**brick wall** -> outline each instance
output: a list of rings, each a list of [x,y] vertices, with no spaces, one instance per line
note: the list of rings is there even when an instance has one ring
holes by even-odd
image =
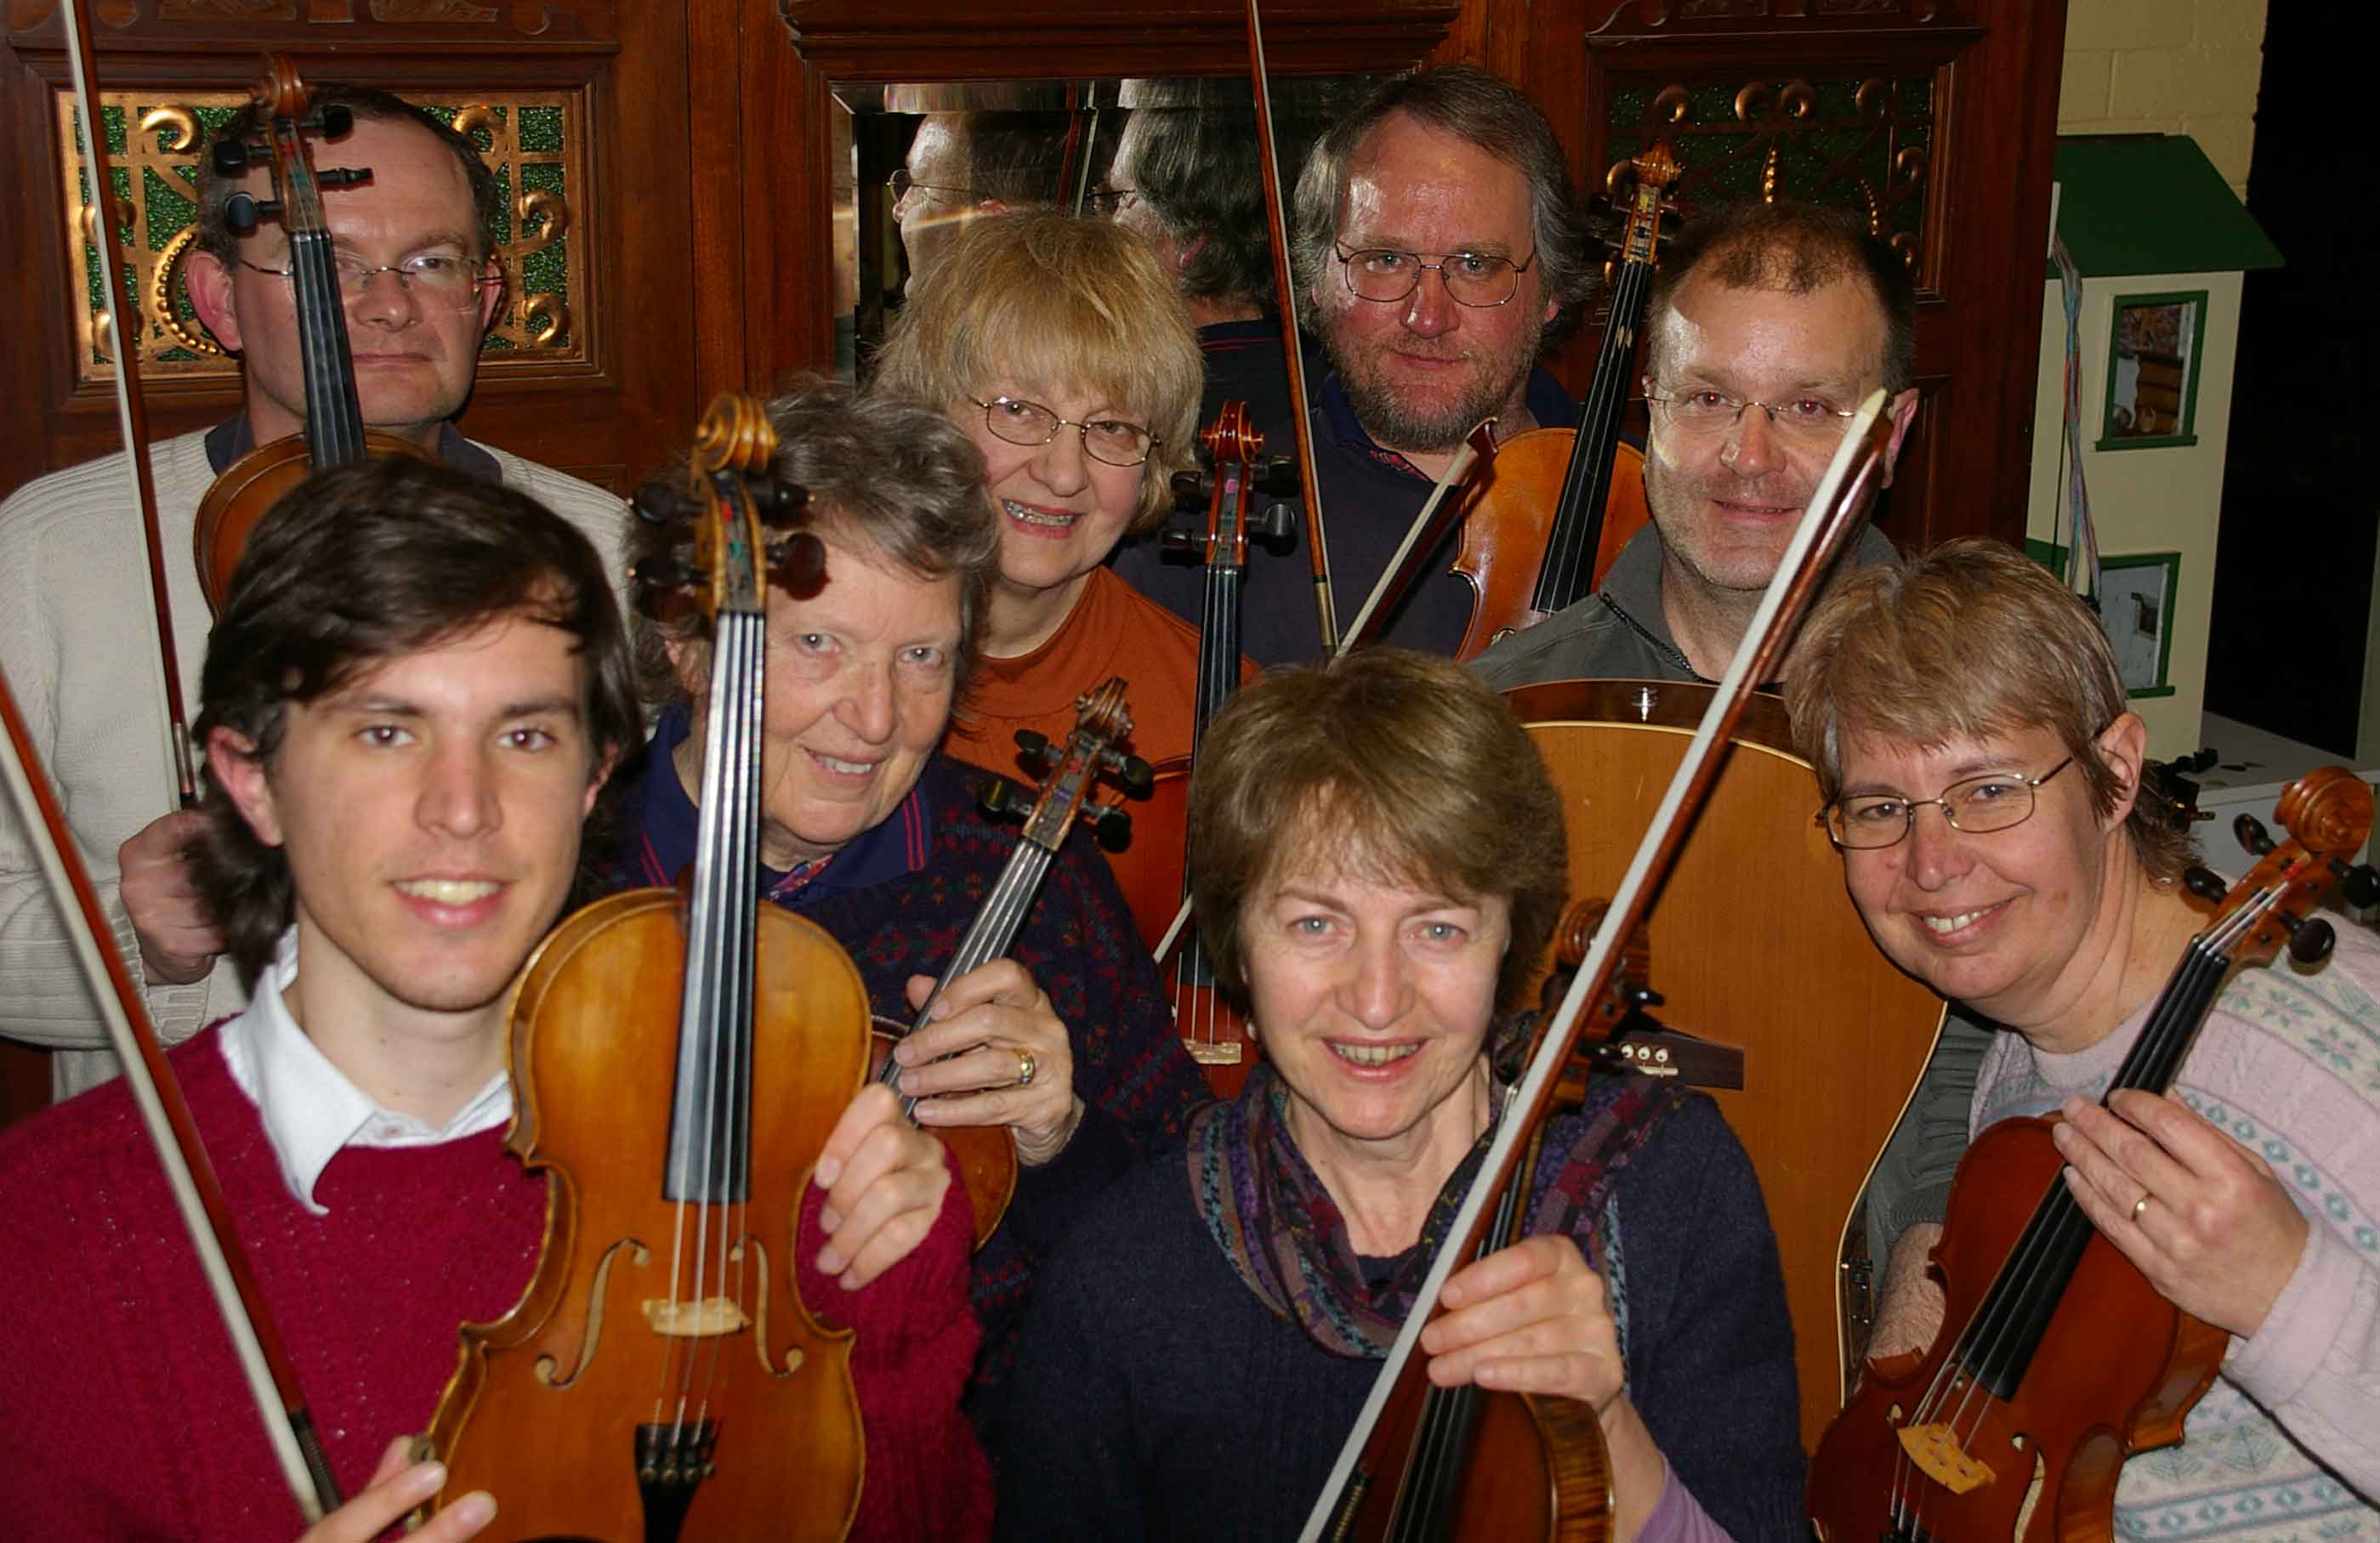
[[[2159,132],[2189,133],[2243,199],[2252,141],[2266,0],[2070,0],[2058,120],[2060,133]]]

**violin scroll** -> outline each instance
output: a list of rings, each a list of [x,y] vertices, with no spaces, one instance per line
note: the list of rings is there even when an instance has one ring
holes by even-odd
[[[727,606],[757,607],[763,579],[799,599],[815,594],[825,579],[824,545],[813,532],[794,528],[808,507],[808,490],[774,476],[771,470],[778,442],[764,404],[746,393],[723,392],[713,402],[698,427],[693,453],[682,479],[657,479],[639,487],[631,502],[637,515],[650,523],[689,528],[691,550],[646,559],[632,566],[629,577],[635,603],[652,618],[668,624],[692,604],[714,614]],[[775,541],[763,532],[782,532]]]
[[[1017,730],[1015,738],[1023,757],[1045,775],[1039,797],[1027,808],[1015,790],[997,779],[986,786],[979,800],[987,812],[1001,818],[1023,818],[1025,839],[1052,854],[1061,847],[1068,827],[1078,815],[1090,818],[1096,837],[1108,851],[1120,851],[1130,840],[1130,815],[1119,804],[1096,802],[1088,796],[1101,774],[1113,776],[1128,797],[1146,798],[1153,786],[1154,772],[1144,759],[1116,747],[1116,742],[1129,735],[1132,727],[1123,678],[1113,677],[1078,699],[1076,727],[1062,748],[1035,730]]]
[[[2235,826],[2243,845],[2259,856],[2255,867],[2218,902],[2209,935],[2237,928],[2231,956],[2249,963],[2268,965],[2285,944],[2300,965],[2315,965],[2327,956],[2336,941],[2332,926],[2310,914],[2332,887],[2348,879],[2357,893],[2380,892],[2380,875],[2362,878],[2342,859],[2364,845],[2375,812],[2373,789],[2346,770],[2326,766],[2307,773],[2286,785],[2276,816],[2289,838],[2277,844],[2260,823],[2243,815]],[[2206,893],[2204,883],[2194,872],[2188,881],[2194,893]]]

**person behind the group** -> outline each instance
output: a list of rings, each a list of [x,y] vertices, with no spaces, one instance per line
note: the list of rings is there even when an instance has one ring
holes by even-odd
[[[826,546],[826,582],[805,600],[771,587],[761,753],[761,896],[814,920],[853,953],[880,1018],[906,1027],[1002,870],[1019,833],[978,810],[976,772],[938,753],[951,709],[975,670],[1002,540],[983,494],[983,457],[938,410],[815,380],[771,404],[779,476],[809,490],[810,525]],[[1173,1144],[1204,1087],[1179,1042],[1111,872],[1079,831],[1051,862],[1010,954],[959,976],[942,995],[937,1020],[903,1041],[897,1052],[927,1126],[1008,1126],[1024,1166],[1008,1218],[976,1258],[972,1291],[987,1340],[978,1380],[996,1379],[1037,1261],[1084,1199],[1135,1159]],[[694,857],[709,681],[708,623],[690,607],[665,625],[639,615],[633,623],[647,699],[666,705],[643,759],[618,789],[619,838],[613,884],[669,884]],[[639,522],[629,538],[630,565],[664,553],[686,557],[686,533]]]
[[[949,277],[904,310],[880,356],[872,388],[942,407],[981,450],[1001,537],[976,672],[953,720],[947,752],[996,772],[1028,779],[1014,734],[1030,728],[1060,743],[1074,725],[1075,699],[1113,675],[1127,679],[1134,727],[1129,748],[1154,763],[1191,750],[1199,631],[1145,598],[1103,565],[1127,532],[1154,531],[1172,510],[1172,475],[1192,464],[1202,371],[1196,339],[1167,273],[1143,239],[1113,225],[1041,213],[977,223],[953,242],[944,267]]]
[[[1473,67],[1450,65],[1387,81],[1319,138],[1296,184],[1294,259],[1303,322],[1324,344],[1331,367],[1313,402],[1313,431],[1335,603],[1342,627],[1351,621],[1452,455],[1482,419],[1497,417],[1499,436],[1574,422],[1575,406],[1536,361],[1573,330],[1597,283],[1560,144],[1543,113],[1514,86]],[[1303,529],[1294,552],[1252,565],[1247,582],[1247,652],[1262,664],[1317,660],[1320,648]],[[1384,634],[1388,642],[1444,654],[1457,647],[1471,614],[1471,587],[1447,573],[1457,545],[1451,535],[1428,556],[1421,578]],[[1149,586],[1178,610],[1186,598],[1158,579]]]
[[[902,165],[888,181],[895,200],[892,208],[908,265],[907,299],[913,301],[928,290],[956,237],[981,218],[1030,210],[1058,208],[1068,190],[1061,187],[1068,143],[1067,118],[1062,114],[1010,110],[935,111],[923,115]]]
[[[1476,667],[1499,689],[1546,680],[1585,678],[1718,679],[1726,671],[1852,414],[1876,387],[1888,391],[1893,431],[1885,480],[1916,411],[1914,288],[1901,256],[1847,211],[1755,201],[1722,207],[1691,222],[1661,249],[1659,273],[1647,301],[1645,390],[1650,416],[1643,474],[1652,523],[1628,542],[1597,593],[1486,651]],[[1871,526],[1844,567],[1897,561],[1891,542]]]
[[[184,860],[200,822],[179,812],[155,649],[147,552],[120,454],[36,480],[0,505],[0,645],[118,936],[126,939],[163,1034],[176,1042],[246,1000]],[[323,194],[322,212],[335,246],[362,421],[413,442],[455,468],[534,496],[609,548],[624,509],[607,492],[465,438],[449,424],[471,393],[481,337],[502,295],[493,233],[500,212],[497,185],[469,140],[435,117],[380,91],[324,84],[312,100],[351,111],[355,128],[324,150],[340,165],[370,168],[370,181]],[[243,408],[214,429],[164,441],[150,448],[185,693],[195,694],[209,615],[188,556],[196,506],[217,475],[249,449],[303,430],[306,403],[286,236],[277,221],[237,236],[225,213],[235,192],[270,196],[265,167],[226,177],[200,153],[196,246],[185,264],[197,317],[241,361]],[[54,1082],[62,1097],[114,1073],[95,1004],[80,984],[20,832],[0,819],[0,942],[14,973],[0,1033],[56,1049]],[[213,140],[257,138],[265,126],[252,105],[216,129]]]
[[[323,474],[293,492],[257,527],[205,660],[199,733],[209,759],[201,881],[252,1000],[170,1054],[271,1318],[284,1338],[347,1504],[305,1535],[310,1543],[372,1538],[433,1490],[438,1470],[404,1459],[455,1365],[457,1325],[503,1317],[527,1286],[546,1230],[548,1186],[503,1148],[513,1104],[505,1055],[510,986],[565,903],[578,870],[581,823],[607,773],[641,738],[626,642],[602,560],[582,535],[520,492],[401,456]],[[0,1279],[0,1353],[11,1382],[0,1425],[0,1505],[14,1535],[59,1542],[130,1537],[249,1540],[298,1535],[300,1524],[129,1092],[113,1082],[0,1134],[0,1199],[11,1219],[10,1267]],[[859,1331],[852,1365],[869,1443],[900,1462],[869,1463],[859,1528],[880,1539],[984,1530],[990,1477],[957,1404],[977,1336],[965,1306],[969,1212],[939,1143],[902,1120],[888,1091],[871,1087],[840,1118],[807,1196],[794,1262],[806,1303]],[[419,1536],[445,1542],[479,1532],[490,1500],[465,1499]]]
[[[1193,868],[1199,924],[1225,990],[1245,1004],[1265,1058],[1238,1100],[1201,1114],[1184,1156],[1139,1170],[1087,1213],[1036,1294],[1001,1424],[1008,1432],[999,1529],[1014,1537],[1281,1539],[1298,1531],[1450,1225],[1507,1097],[1526,1021],[1505,1016],[1533,976],[1564,899],[1562,808],[1528,736],[1497,696],[1450,661],[1381,649],[1318,670],[1274,671],[1243,692],[1214,725],[1193,784]],[[1451,1276],[1443,1318],[1422,1337],[1434,1381],[1580,1400],[1593,1409],[1609,1447],[1616,1497],[1613,1538],[1800,1538],[1802,1472],[1791,1334],[1774,1238],[1748,1160],[1712,1102],[1646,1077],[1597,1081],[1582,1111],[1549,1124],[1523,1241]]]
[[[1268,457],[1294,456],[1294,409],[1283,353],[1257,121],[1242,83],[1239,102],[1212,101],[1215,92],[1147,82],[1121,137],[1107,179],[1106,196],[1116,222],[1145,236],[1178,286],[1196,330],[1207,378],[1198,419],[1210,422],[1226,401],[1245,401],[1253,425],[1265,435]],[[1308,378],[1318,383],[1320,369],[1309,361]],[[1293,143],[1283,155],[1303,153]]]
[[[2186,1515],[2193,1527],[2263,1543],[2308,1536],[2370,1536],[2380,1516],[2380,1265],[2372,1240],[2380,1185],[2380,1093],[2337,1048],[2380,1039],[2380,942],[2344,924],[2325,966],[2242,970],[2225,985],[2168,1094],[2128,1090],[2100,1102],[2189,940],[2204,923],[2179,882],[2192,857],[2190,838],[2142,797],[2145,740],[2096,617],[2038,565],[1997,542],[1956,541],[1901,570],[1870,569],[1847,579],[1810,619],[1785,683],[1797,742],[1815,765],[1850,895],[1883,952],[1989,1033],[1969,1130],[2019,1115],[2056,1115],[2066,1183],[2095,1227],[2172,1304],[2234,1336],[2218,1379],[2189,1416],[2182,1446],[2127,1462],[2115,1489],[2115,1535],[2147,1537]],[[1879,1356],[1925,1346],[1942,1315],[1941,1288],[1923,1270],[1939,1227],[1921,1223],[1894,1250],[1872,1352]]]

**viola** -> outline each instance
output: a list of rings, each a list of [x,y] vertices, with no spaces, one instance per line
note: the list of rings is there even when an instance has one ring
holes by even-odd
[[[1590,593],[1626,541],[1650,519],[1642,484],[1642,456],[1618,440],[1656,261],[1665,196],[1683,170],[1666,139],[1621,167],[1633,181],[1629,213],[1612,280],[1609,317],[1576,430],[1540,429],[1519,434],[1499,445],[1492,468],[1481,478],[1463,515],[1463,541],[1453,567],[1470,580],[1478,594],[1471,624],[1453,657],[1469,660],[1509,634],[1560,611]]]
[[[1152,801],[1139,824],[1149,835],[1116,859],[1118,877],[1166,980],[1176,1029],[1219,1097],[1234,1097],[1246,1079],[1256,1051],[1245,1019],[1222,999],[1215,984],[1211,961],[1196,928],[1182,925],[1190,894],[1185,838],[1191,759],[1166,762],[1156,770]],[[1168,547],[1196,550],[1205,566],[1193,730],[1193,759],[1210,722],[1239,686],[1242,588],[1251,532],[1278,538],[1286,534],[1286,511],[1277,505],[1261,517],[1251,516],[1250,498],[1266,470],[1264,434],[1251,423],[1245,402],[1229,401],[1200,434],[1212,466],[1205,530],[1169,533]],[[1154,925],[1167,916],[1175,918],[1172,927]]]
[[[2127,1457],[2180,1442],[2186,1415],[2212,1384],[2229,1343],[2228,1334],[2174,1307],[2092,1223],[2063,1182],[2050,1120],[2021,1117],[1996,1124],[1976,1139],[1958,1169],[1932,1265],[1946,1291],[1944,1324],[1924,1353],[1867,1363],[1851,1401],[1819,1441],[1811,1470],[1808,1508],[1821,1540],[1930,1538],[1944,1543],[2107,1539],[2117,1482]],[[2308,914],[2336,883],[2371,881],[2342,860],[2362,845],[2374,820],[2373,790],[2350,772],[2333,766],[2307,773],[2285,788],[2277,816],[2291,839],[2270,846],[2229,893],[2204,869],[2188,876],[2192,892],[2218,902],[2210,924],[2189,943],[2108,1088],[2167,1091],[2223,985],[2238,968],[2270,964],[2283,945],[2301,963],[2318,962],[2336,941],[2329,924]],[[2043,1504],[2026,1506],[2036,1482]]]
[[[1148,764],[1116,747],[1132,731],[1123,680],[1114,677],[1077,700],[1077,723],[1062,747],[1051,746],[1038,731],[1018,730],[1019,749],[1047,773],[1032,804],[1026,806],[1013,784],[996,776],[988,783],[981,800],[988,813],[1023,820],[1018,843],[986,895],[916,1019],[906,1028],[877,1019],[883,1048],[929,1022],[935,1003],[953,981],[1008,952],[1028,914],[1040,883],[1076,818],[1087,814],[1103,844],[1119,845],[1129,837],[1131,819],[1119,804],[1094,802],[1092,796],[1101,776],[1113,774],[1128,794],[1145,796],[1152,777]],[[1018,1167],[1014,1137],[1008,1126],[940,1127],[940,1135],[958,1158],[964,1183],[976,1205],[977,1245],[988,1238],[1012,1198]],[[886,1052],[876,1075],[900,1096],[905,1112],[914,1111],[916,1100],[901,1090],[904,1068]]]
[[[233,194],[225,212],[235,233],[245,237],[261,218],[280,218],[286,233],[306,403],[305,431],[257,447],[221,473],[201,500],[194,520],[193,553],[210,610],[218,613],[250,530],[277,500],[313,472],[374,456],[429,454],[407,439],[363,426],[332,237],[322,212],[322,190],[354,186],[370,179],[368,168],[314,171],[308,137],[340,138],[353,126],[349,109],[334,104],[313,110],[307,88],[286,58],[268,53],[253,98],[270,113],[270,130],[261,145],[223,138],[212,147],[214,172],[237,176],[260,155],[269,157],[274,199],[261,204],[246,193]]]
[[[1594,1411],[1567,1401],[1494,1398],[1429,1385],[1416,1344],[1451,1272],[1517,1237],[1525,1204],[1525,1155],[1554,1112],[1594,1003],[1609,997],[1622,965],[1621,941],[1634,937],[1720,767],[1716,749],[1729,738],[1756,681],[1773,670],[1794,625],[1815,596],[1820,577],[1854,530],[1880,483],[1890,432],[1880,391],[1866,401],[1822,479],[1770,587],[1569,989],[1547,1019],[1524,1071],[1512,1091],[1480,1168],[1301,1534],[1303,1541],[1417,1537],[1560,1537],[1597,1543],[1608,1536],[1612,1505],[1608,1456]]]
[[[548,1227],[537,1268],[519,1303],[496,1322],[462,1326],[460,1361],[416,1451],[447,1464],[450,1479],[428,1510],[482,1488],[504,1498],[492,1538],[741,1538],[765,1520],[771,1537],[826,1541],[842,1537],[857,1506],[864,1441],[848,1367],[851,1333],[821,1326],[796,1291],[795,1234],[814,1160],[868,1073],[868,996],[851,959],[817,926],[757,899],[766,584],[802,593],[822,578],[823,546],[795,524],[804,495],[768,476],[776,439],[758,400],[725,393],[702,420],[680,509],[694,522],[694,563],[637,575],[640,601],[655,611],[689,586],[715,622],[697,857],[687,889],[631,890],[568,917],[532,954],[512,1002],[508,1057],[516,1111],[507,1147],[550,1183]]]

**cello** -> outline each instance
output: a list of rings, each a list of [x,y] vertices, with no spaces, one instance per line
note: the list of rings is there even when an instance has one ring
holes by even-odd
[[[305,431],[257,447],[222,472],[198,505],[193,532],[193,554],[211,612],[218,611],[251,529],[276,500],[312,472],[373,456],[405,454],[429,458],[423,447],[397,435],[363,425],[333,241],[322,210],[322,190],[356,186],[370,178],[368,168],[314,170],[307,140],[310,133],[336,139],[352,128],[352,113],[341,105],[312,108],[307,88],[285,57],[267,54],[253,98],[271,116],[269,134],[261,147],[234,139],[218,139],[211,151],[215,176],[239,176],[260,154],[268,157],[275,198],[261,203],[246,192],[231,195],[225,215],[235,233],[247,236],[262,218],[280,218],[287,236],[306,404]]]
[[[1502,637],[1561,610],[1588,595],[1627,541],[1650,519],[1643,488],[1641,454],[1620,443],[1619,433],[1655,266],[1665,194],[1683,171],[1668,140],[1658,140],[1644,153],[1612,170],[1633,181],[1606,329],[1577,430],[1538,429],[1516,435],[1500,445],[1463,512],[1463,537],[1453,570],[1467,577],[1478,594],[1471,623],[1453,657],[1473,659]]]
[[[2059,1176],[2067,1162],[2051,1140],[2052,1120],[2018,1117],[1986,1129],[1960,1162],[1932,1265],[1946,1289],[1942,1326],[1923,1353],[1868,1363],[1853,1396],[1817,1446],[1810,1476],[1809,1510],[1820,1540],[1929,1538],[1947,1543],[2106,1539],[2112,1535],[2116,1485],[2128,1457],[2181,1442],[2184,1418],[2216,1379],[2230,1334],[2176,1307],[2097,1230]],[[2277,816],[2292,839],[2267,846],[2245,878],[2228,891],[2204,868],[2185,876],[2193,893],[2216,903],[2210,923],[2190,941],[2100,1102],[2127,1088],[2162,1094],[2171,1086],[2216,998],[2236,970],[2270,964],[2284,945],[2301,965],[2320,962],[2336,942],[2329,924],[2308,914],[2341,881],[2368,893],[2369,871],[2347,866],[2372,828],[2374,792],[2350,772],[2326,766],[2286,786]]]

